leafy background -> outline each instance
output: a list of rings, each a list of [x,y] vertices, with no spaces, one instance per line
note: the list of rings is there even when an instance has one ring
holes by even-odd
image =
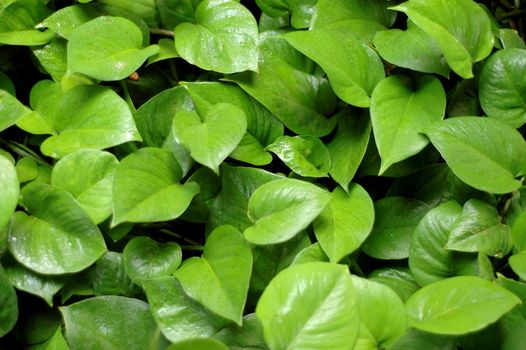
[[[526,47],[524,43],[526,3],[522,1],[419,0],[399,1],[375,0],[98,0],[94,1],[0,0],[0,349],[390,349],[526,349],[526,157],[525,127],[526,119]]]

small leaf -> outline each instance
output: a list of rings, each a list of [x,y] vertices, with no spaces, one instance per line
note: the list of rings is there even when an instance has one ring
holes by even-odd
[[[510,126],[492,118],[468,117],[456,117],[434,124],[426,133],[454,173],[467,184],[477,189],[493,193],[507,193],[519,188],[522,184],[514,178],[526,174],[526,143],[520,134]]]
[[[129,20],[121,17],[100,16],[79,26],[74,30],[68,43],[68,66],[71,71],[81,73],[97,79],[110,81],[124,79],[139,68],[149,57],[154,55],[160,50],[157,45],[142,47],[143,39],[141,29]]]
[[[206,70],[211,70],[222,73],[231,73],[249,70],[258,71],[258,34],[257,23],[249,10],[242,5],[234,1],[212,0],[205,0],[198,5],[195,12],[195,23],[180,23],[175,29],[174,33],[176,50],[183,59]]]
[[[372,201],[367,192],[359,184],[351,184],[347,193],[342,188],[336,188],[332,194],[331,200],[314,222],[314,229],[316,237],[332,262],[336,263],[359,248],[372,230],[374,221],[374,206]]]
[[[338,350],[349,349],[357,338],[359,319],[359,313],[352,281],[345,266],[318,262],[313,262],[291,266],[279,273],[270,283],[259,300],[255,313],[262,322],[265,339],[271,349],[325,349]]]
[[[11,162],[8,158],[0,154],[0,192],[2,195],[2,199],[0,202],[0,230],[8,224],[17,206],[19,197],[20,187],[15,166]]]
[[[160,277],[169,276],[173,274],[181,264],[182,256],[181,246],[174,242],[169,242],[161,244],[148,237],[141,236],[134,238],[127,243],[123,251],[123,255],[127,272],[130,277],[135,283],[140,284],[143,279],[148,279]]]
[[[330,194],[324,190],[312,184],[303,181],[292,179],[283,179],[269,182],[259,187],[251,196],[248,205],[248,215],[254,224],[244,231],[245,239],[254,244],[273,244],[283,242],[290,239],[308,226],[324,209],[330,199]]]
[[[526,123],[526,101],[524,97],[526,94],[526,83],[520,78],[526,67],[526,50],[522,49],[505,49],[497,52],[490,57],[485,63],[480,76],[479,85],[479,93],[481,106],[486,114],[490,117],[498,119],[506,123],[515,128],[519,128]]]
[[[522,252],[518,254],[515,254],[509,257],[509,264],[512,269],[517,275],[522,280],[526,280],[526,252]]]
[[[0,337],[2,337],[11,331],[17,321],[18,317],[18,302],[17,295],[5,273],[1,266],[0,268],[0,304],[3,306],[0,309]]]
[[[204,252],[201,258],[194,257],[186,260],[174,275],[180,282],[183,288],[188,295],[202,304],[208,309],[223,317],[233,321],[240,325],[242,321],[242,315],[247,295],[252,267],[252,255],[248,246],[239,231],[232,226],[220,226],[209,235],[206,242]]]
[[[479,277],[469,276],[458,276],[430,284],[415,293],[406,303],[406,307],[411,325],[416,328],[427,332],[456,335],[463,334],[479,330],[496,321],[504,314],[520,303],[520,299],[510,292],[499,286]]]
[[[66,337],[70,346],[77,349],[100,349],[115,350],[124,348],[133,349],[147,349],[155,334],[156,325],[150,313],[149,305],[141,300],[115,296],[102,296],[88,299],[60,308],[65,324]]]
[[[182,176],[181,168],[173,156],[169,151],[158,148],[148,147],[142,148],[123,159],[115,171],[113,186],[113,215],[112,226],[125,222],[144,222],[167,221],[177,218],[185,211],[195,194],[199,192],[199,186],[195,183],[189,183],[182,186],[179,182]],[[163,203],[161,208],[158,203]]]

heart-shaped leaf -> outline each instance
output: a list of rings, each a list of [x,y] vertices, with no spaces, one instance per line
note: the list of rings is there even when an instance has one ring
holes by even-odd
[[[510,125],[516,129],[526,123],[526,101],[524,97],[526,94],[526,83],[521,78],[522,74],[526,68],[526,50],[522,49],[505,49],[497,52],[486,61],[482,70],[479,82],[479,93],[481,106],[486,114],[490,117],[496,118]]]
[[[494,193],[507,193],[517,189],[521,186],[521,182],[514,178],[526,174],[526,143],[521,135],[511,127],[493,118],[465,117],[458,117],[445,120],[434,125],[426,132],[432,143],[439,151],[457,177],[469,185],[477,189]],[[479,171],[484,168],[484,172]]]
[[[151,343],[157,328],[150,312],[149,305],[141,300],[115,296],[101,296],[88,299],[60,308],[64,320],[66,337],[71,348],[83,348],[115,350],[125,348],[146,349]]]
[[[201,258],[194,257],[186,260],[174,275],[180,282],[186,293],[210,310],[223,317],[241,324],[244,305],[246,300],[252,267],[252,253],[238,230],[231,226],[220,226],[209,235],[206,242],[204,252]]]
[[[143,279],[148,279],[160,277],[169,276],[173,274],[181,264],[182,256],[181,246],[174,242],[170,242],[163,244],[157,242],[148,237],[141,236],[134,238],[127,243],[123,251],[123,254],[127,272],[131,279],[139,285]]]
[[[60,158],[79,149],[86,148],[102,149],[112,147],[130,141],[140,141],[141,139],[135,126],[132,115],[126,102],[108,87],[83,85],[70,89],[60,98],[60,102],[50,113],[50,117],[53,127],[58,131],[58,135],[52,136],[42,143],[41,149],[44,154],[56,158]]]
[[[359,323],[359,313],[352,281],[345,266],[318,262],[313,262],[292,266],[282,271],[273,279],[260,298],[255,312],[263,325],[265,340],[271,349],[322,349],[340,350],[352,348],[357,336]]]
[[[290,239],[308,226],[323,210],[331,198],[330,193],[308,182],[292,179],[282,179],[269,182],[259,187],[251,196],[248,205],[248,215],[254,224],[244,231],[245,239],[254,244],[273,244],[283,242]]]
[[[432,333],[457,335],[479,330],[496,321],[504,314],[521,302],[514,294],[497,285],[479,277],[469,276],[458,276],[430,284],[416,292],[406,303],[406,307],[411,325],[418,329]]]
[[[150,147],[140,149],[124,158],[114,172],[113,187],[113,215],[112,226],[125,222],[143,222],[168,221],[177,218],[186,210],[192,199],[199,191],[199,186],[195,183],[180,184],[182,173],[179,164],[168,150]],[[161,208],[158,203],[163,203]]]
[[[0,154],[0,175],[0,192],[2,195],[2,199],[0,202],[0,229],[6,226],[15,210],[19,199],[19,190],[20,188],[16,169],[13,163],[6,157]]]
[[[159,50],[158,46],[154,45],[143,48],[143,37],[140,28],[129,20],[122,17],[101,16],[79,26],[74,30],[68,42],[68,68],[73,72],[81,73],[100,80],[120,80],[126,78],[135,71],[151,56],[156,54]]]
[[[340,188],[336,188],[332,194],[332,198],[326,207],[314,222],[314,230],[317,238],[323,249],[327,254],[332,262],[336,263],[345,256],[350,254],[361,246],[371,231],[374,223],[374,205],[368,193],[358,184],[351,184],[347,192]]]
[[[219,103],[209,108],[208,112],[200,115],[196,112],[182,111],[177,113],[173,122],[173,131],[178,140],[190,153],[193,159],[211,169],[217,174],[219,173],[219,166],[237,146],[241,140],[247,129],[247,119],[244,111],[232,104],[226,103]]]
[[[403,12],[418,26],[433,38],[437,43],[452,70],[465,79],[473,77],[472,69],[473,63],[483,60],[490,54],[494,43],[490,19],[482,7],[472,0],[452,0],[446,2],[442,0],[409,0],[391,9]]]
[[[198,5],[195,12],[195,23],[181,23],[175,29],[174,33],[176,50],[183,59],[204,69],[224,73],[231,73],[249,70],[258,71],[258,30],[256,21],[250,11],[242,5],[234,1],[226,0],[205,0]]]
[[[16,323],[18,318],[18,302],[17,295],[14,289],[9,280],[5,274],[4,270],[0,266],[0,304],[3,306],[0,310],[0,337],[2,337],[6,334],[9,333]]]
[[[74,198],[64,190],[49,185],[36,183],[30,186],[25,187],[22,196],[22,202],[32,216],[18,210],[14,215],[9,229],[8,246],[14,258],[28,268],[42,274],[60,274],[78,272],[88,267],[99,258],[106,249],[104,240],[99,230]]]
[[[111,215],[112,211],[112,193],[113,173],[118,164],[118,160],[110,153],[96,150],[86,149],[82,149],[66,156],[57,162],[53,168],[51,181],[52,185],[62,188],[69,192],[78,201],[81,206],[90,216],[95,224],[101,223]],[[78,174],[84,174],[79,177]]]
[[[309,177],[326,177],[331,167],[331,160],[329,152],[323,143],[318,138],[311,136],[281,136],[273,143],[265,148],[276,154],[289,168],[300,176]]]
[[[371,120],[376,144],[382,161],[380,171],[380,175],[393,164],[406,159],[420,152],[430,141],[422,133],[426,128],[444,118],[446,103],[446,96],[443,88],[439,80],[431,76],[425,76],[418,80],[413,87],[411,82],[402,76],[391,76],[379,83],[373,94],[371,102]]]

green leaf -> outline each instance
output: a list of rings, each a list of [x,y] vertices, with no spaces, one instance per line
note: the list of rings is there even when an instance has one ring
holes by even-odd
[[[83,349],[83,348],[116,350],[126,348],[147,349],[156,331],[156,325],[150,313],[149,305],[141,300],[115,296],[102,296],[88,299],[60,308],[65,324],[66,339],[72,348]]]
[[[513,48],[498,51],[489,58],[485,63],[480,76],[479,85],[479,93],[481,106],[486,114],[490,117],[498,119],[506,123],[515,128],[519,128],[526,123],[526,83],[520,78],[526,67],[526,50]]]
[[[174,34],[176,50],[183,59],[205,70],[211,70],[222,73],[233,73],[247,70],[258,71],[258,30],[256,21],[249,10],[242,5],[234,1],[214,0],[205,0],[198,5],[195,12],[195,23],[180,23],[175,29]]]
[[[85,85],[70,89],[61,97],[60,101],[52,111],[50,116],[54,128],[58,131],[58,135],[51,136],[42,143],[41,150],[43,154],[56,158],[60,158],[79,149],[86,148],[103,149],[111,147],[127,142],[141,140],[134,123],[132,115],[125,101],[109,88],[101,86],[89,86]]]
[[[499,286],[479,277],[469,276],[458,276],[430,284],[415,293],[406,303],[406,307],[411,325],[416,328],[432,333],[458,335],[479,330],[496,321],[503,315],[521,302],[514,294]]]
[[[91,275],[93,290],[96,295],[112,295],[131,296],[140,295],[142,292],[138,286],[134,284],[127,274],[124,259],[122,253],[112,252],[105,252],[96,262],[93,269],[91,271]]]
[[[70,39],[72,34],[77,27],[101,15],[103,12],[96,7],[89,5],[79,4],[65,7],[53,13],[42,22],[42,26],[50,29],[62,37],[68,40]]]
[[[228,325],[215,335],[214,338],[220,341],[234,350],[257,350],[268,349],[264,340],[261,321],[257,318],[256,314],[252,313],[243,317],[243,324],[241,327],[234,324]]]
[[[387,267],[374,270],[368,277],[369,280],[381,283],[387,286],[396,292],[401,299],[405,302],[410,296],[420,288],[410,271],[406,267],[394,268]]]
[[[311,177],[326,177],[331,167],[331,160],[329,152],[323,143],[318,138],[311,136],[281,136],[265,148],[274,153],[293,171],[300,176]]]
[[[271,349],[329,349],[334,350],[351,348],[357,336],[359,321],[359,313],[352,281],[345,266],[326,263],[314,262],[304,264],[294,265],[280,272],[271,282],[265,290],[258,303],[256,313],[263,325],[265,340]]]
[[[28,268],[42,274],[60,274],[78,272],[89,266],[99,258],[106,249],[103,238],[99,230],[72,196],[64,190],[49,185],[36,183],[33,185],[25,187],[22,196],[22,202],[32,216],[20,211],[14,214],[9,231],[8,246],[15,259]]]
[[[419,27],[412,22],[408,20],[407,30],[394,29],[377,32],[374,38],[374,44],[380,56],[387,61],[397,66],[425,73],[436,73],[445,77],[449,77],[449,68],[436,41],[432,37]]]
[[[361,326],[354,349],[359,349],[362,342],[372,342],[376,348],[386,348],[402,335],[403,335],[408,327],[407,322],[407,318],[403,302],[399,297],[392,289],[377,282],[370,281],[356,276],[352,276],[352,281],[356,291],[357,297],[357,302],[360,314],[360,322]]]
[[[24,116],[30,113],[30,109],[23,105],[16,97],[5,90],[0,89],[0,103],[2,115],[2,119],[0,121],[0,132],[8,128],[16,123]]]
[[[210,108],[206,113],[201,113],[186,111],[178,112],[175,116],[173,123],[173,131],[178,141],[187,149],[194,160],[210,168],[217,174],[219,173],[219,166],[237,146],[241,140],[247,129],[247,120],[245,112],[237,106],[227,103],[218,103]]]
[[[406,159],[420,152],[430,141],[422,133],[426,128],[444,118],[446,103],[446,98],[444,90],[439,80],[431,76],[424,76],[413,84],[403,76],[391,76],[379,83],[373,94],[371,102],[371,120],[375,139],[382,162],[380,170],[380,175],[393,164]]]
[[[44,46],[32,47],[32,53],[33,53],[44,70],[49,73],[55,82],[60,83],[67,73],[67,41],[62,38],[56,37]]]
[[[312,262],[330,262],[329,258],[322,248],[319,242],[310,245],[303,249],[295,256],[293,261],[291,265],[298,264],[302,264]]]
[[[179,55],[176,50],[174,40],[172,39],[163,38],[158,41],[159,51],[157,54],[148,58],[148,63],[149,65],[153,63],[161,61],[179,57]]]
[[[200,192],[192,200],[190,205],[181,218],[183,220],[198,223],[206,223],[208,219],[211,206],[212,206],[221,189],[221,178],[214,173],[209,169],[205,167],[199,167],[187,180],[187,182],[196,182],[200,187]]]
[[[111,6],[123,8],[131,14],[139,18],[145,22],[149,27],[155,27],[159,26],[158,13],[157,14],[156,4],[156,0],[98,0],[98,2]]]
[[[0,71],[0,89],[5,91],[13,96],[16,96],[16,92],[15,87],[13,83],[9,77],[4,73]]]
[[[520,134],[511,127],[497,120],[490,118],[468,117],[457,117],[437,123],[430,128],[426,133],[454,173],[464,182],[477,189],[493,193],[508,193],[519,188],[522,184],[514,178],[526,174],[526,143]],[[484,172],[479,171],[484,168]]]
[[[207,238],[203,254],[201,258],[194,257],[186,260],[174,275],[180,282],[183,288],[188,295],[202,304],[208,309],[225,318],[234,321],[241,326],[242,316],[248,290],[252,266],[252,255],[250,250],[239,231],[231,226],[219,226]]]
[[[17,176],[17,172],[15,167],[8,158],[0,154],[0,175],[0,193],[2,193],[2,199],[0,202],[0,230],[7,225],[16,209],[19,197],[19,182]]]
[[[113,215],[112,226],[125,222],[144,222],[167,221],[177,218],[185,211],[195,194],[199,192],[199,186],[195,183],[189,183],[182,186],[179,182],[182,176],[181,169],[178,163],[170,152],[164,149],[148,147],[140,149],[124,158],[114,172],[113,185]],[[163,203],[163,207],[159,207],[159,203]]]
[[[318,0],[316,8],[316,15],[313,20],[312,28],[322,28],[338,22],[349,20],[358,20],[367,21],[380,24],[386,27],[390,27],[394,22],[396,17],[396,13],[387,9],[390,4],[387,0]]]
[[[140,28],[128,19],[120,17],[101,16],[79,26],[72,32],[68,45],[68,66],[71,71],[81,73],[96,79],[109,81],[124,79],[135,71],[151,56],[155,55],[160,50],[156,44],[143,48],[143,37]]]
[[[0,43],[11,45],[39,45],[44,44],[50,40],[55,34],[49,31],[42,32],[34,29],[36,25],[51,13],[41,0],[22,0],[14,1],[8,0],[0,5]]]
[[[199,338],[197,339],[192,339],[186,340],[173,344],[166,348],[166,350],[192,350],[196,349],[211,350],[227,350],[231,349],[219,341],[212,338]]]
[[[348,188],[365,154],[371,133],[371,125],[368,113],[364,113],[356,116],[344,112],[338,116],[338,129],[336,135],[327,145],[332,161],[330,175],[346,192]]]
[[[455,253],[444,248],[448,240],[452,228],[455,221],[462,213],[462,208],[456,201],[448,201],[431,210],[425,215],[416,228],[411,243],[409,255],[409,268],[416,281],[422,286],[450,277],[455,276]]]
[[[290,239],[308,226],[323,210],[330,200],[331,196],[328,192],[312,184],[300,180],[290,179],[281,179],[264,184],[255,190],[250,199],[248,205],[248,215],[254,224],[244,231],[245,239],[254,244],[273,244],[283,242]]]
[[[430,333],[421,331],[415,328],[410,328],[407,332],[392,345],[387,350],[418,350],[422,349],[433,350],[457,350],[457,337],[453,336],[447,336]]]
[[[515,254],[509,257],[509,262],[510,266],[520,279],[525,280],[526,280],[526,252],[522,252],[518,254]]]
[[[372,231],[362,248],[365,253],[370,256],[379,259],[403,259],[408,258],[413,232],[420,221],[424,216],[432,208],[425,203],[408,198],[396,197],[387,197],[375,202],[375,223]]]
[[[462,212],[452,225],[450,234],[445,249],[467,252],[481,252],[487,255],[501,257],[507,254],[511,250],[512,246],[511,230],[509,226],[502,224],[496,208],[491,205],[476,199],[471,199],[465,203]]]
[[[227,324],[227,321],[206,310],[205,308],[185,294],[183,289],[175,277],[161,277],[156,279],[146,280],[142,282],[151,308],[151,312],[157,324],[166,338],[173,342],[183,341],[187,339],[202,338],[209,337],[215,334]]]
[[[109,217],[112,212],[112,193],[113,173],[119,162],[112,153],[88,149],[82,149],[66,156],[58,161],[53,168],[51,182],[52,185],[62,188],[69,192],[79,203],[83,209],[87,212],[95,224],[99,224]],[[82,177],[77,175],[82,173]]]
[[[38,344],[37,346],[31,347],[31,350],[69,350],[69,347],[62,333],[62,327],[58,327],[54,335],[43,343]]]
[[[508,28],[499,29],[499,38],[502,45],[504,49],[516,48],[519,49],[526,49],[526,44],[522,38],[516,30]]]
[[[377,54],[369,47],[357,40],[344,24],[330,29],[317,29],[306,31],[298,31],[289,33],[283,36],[291,45],[316,62],[326,72],[332,87],[337,96],[349,104],[360,107],[368,107],[370,103],[370,97],[374,88],[385,76],[383,65]]]
[[[332,262],[336,263],[359,248],[372,230],[374,221],[374,205],[368,193],[358,184],[351,184],[347,192],[340,188],[336,188],[332,194],[331,200],[314,222],[314,229],[316,237]]]
[[[182,256],[181,246],[174,242],[168,242],[163,244],[159,243],[148,237],[143,236],[134,238],[127,243],[123,251],[123,255],[128,275],[135,283],[140,284],[143,279],[150,279],[160,277],[169,276],[173,274],[181,264]]]
[[[0,267],[0,304],[3,306],[0,309],[0,337],[2,337],[11,331],[17,321],[18,317],[18,302],[17,295],[15,291],[1,266]]]

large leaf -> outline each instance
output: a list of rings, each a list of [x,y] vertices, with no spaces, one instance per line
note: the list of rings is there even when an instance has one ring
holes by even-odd
[[[406,159],[420,152],[429,142],[423,131],[432,124],[443,119],[446,105],[446,96],[443,88],[439,80],[431,76],[425,76],[414,83],[402,76],[391,76],[379,83],[372,96],[371,105],[371,118],[374,135],[378,150],[382,160],[380,174],[393,164]]]
[[[88,299],[60,308],[65,324],[66,339],[72,348],[81,349],[121,349],[125,348],[134,349],[148,349],[157,328],[155,322],[150,313],[149,305],[141,300],[115,296],[101,296]]]
[[[32,216],[20,211],[16,212],[12,219],[9,232],[8,243],[9,248],[15,259],[30,269],[43,274],[60,274],[78,272],[91,265],[106,249],[103,238],[99,230],[74,198],[64,190],[48,185],[38,183],[27,187],[22,191],[24,205]]]
[[[520,303],[520,299],[510,292],[499,286],[479,277],[469,276],[459,276],[450,278],[430,284],[418,291],[407,301],[406,306],[410,322],[413,327],[429,332],[441,334],[463,334],[481,329],[497,320],[504,314]]]
[[[164,335],[172,342],[176,342],[188,339],[209,337],[215,334],[227,324],[227,321],[206,310],[205,308],[185,294],[185,293],[178,281],[173,277],[163,277],[149,280],[144,280],[143,284],[153,316]]]
[[[141,30],[131,21],[122,17],[101,16],[81,25],[74,30],[68,43],[68,67],[71,71],[81,73],[100,80],[120,80],[126,78],[136,70],[151,56],[157,53],[159,48],[156,44],[145,48],[142,47],[143,39]]]
[[[204,252],[201,258],[194,257],[186,260],[174,275],[180,282],[183,288],[188,295],[202,304],[208,309],[225,318],[233,321],[241,325],[243,311],[248,290],[252,266],[252,255],[250,249],[239,231],[231,226],[219,226],[208,237],[205,245]]]
[[[361,107],[368,107],[370,103],[370,97],[375,86],[385,76],[383,65],[377,54],[369,47],[357,40],[344,24],[336,28],[326,29],[317,29],[306,31],[298,31],[286,34],[284,38],[294,47],[320,65],[327,74],[332,87],[337,96],[349,104]]]
[[[234,1],[214,0],[205,0],[198,5],[195,14],[195,23],[181,23],[175,29],[174,33],[176,50],[183,59],[204,69],[224,73],[231,73],[249,70],[258,71],[258,34],[257,23],[249,10],[242,5]]]
[[[135,126],[132,115],[125,101],[112,90],[106,87],[84,85],[69,89],[60,99],[60,103],[49,113],[54,129],[59,133],[45,140],[41,146],[42,153],[56,158],[60,158],[79,149],[88,148],[102,149],[112,147],[130,141],[139,141],[140,137]]]
[[[282,271],[276,276],[265,290],[258,303],[256,313],[263,325],[264,336],[270,349],[328,349],[335,350],[351,348],[357,337],[359,321],[359,313],[352,281],[345,266],[314,262],[304,264],[294,265]]]
[[[228,325],[215,335],[214,338],[229,346],[231,349],[238,350],[261,350],[268,349],[264,340],[261,321],[257,318],[256,314],[252,313],[243,317],[243,324],[241,327],[234,324]]]
[[[374,223],[374,208],[373,203],[367,192],[359,184],[351,184],[347,192],[340,188],[336,188],[332,194],[331,200],[325,208],[314,222],[314,230],[317,238],[321,246],[332,262],[337,262],[345,256],[350,254],[360,247],[371,231]]]
[[[123,222],[142,222],[165,221],[175,219],[185,211],[195,194],[199,192],[199,187],[196,183],[180,184],[182,174],[180,166],[171,153],[164,149],[148,147],[140,149],[123,159],[115,171],[113,185],[113,226]],[[158,203],[163,203],[161,208]]]
[[[387,9],[390,4],[387,0],[318,0],[316,8],[316,15],[313,20],[312,28],[322,28],[338,22],[350,20],[361,21],[366,21],[374,23],[378,23],[386,27],[390,27],[394,22],[396,17],[396,13]]]
[[[50,31],[40,31],[34,28],[39,22],[49,15],[50,11],[41,0],[24,0],[10,1],[3,1],[0,6],[0,43],[11,45],[43,45],[50,41],[53,37],[54,33]]]
[[[217,350],[229,350],[230,348],[225,345],[221,342],[212,338],[197,338],[195,339],[190,339],[175,343],[166,348],[166,350],[192,350],[196,349]]]
[[[2,198],[0,202],[0,229],[6,226],[15,210],[18,202],[20,185],[18,181],[17,172],[13,163],[6,157],[0,154],[0,191]]]
[[[418,224],[431,207],[425,203],[412,199],[401,197],[387,197],[375,202],[375,221],[373,229],[363,247],[363,251],[368,255],[378,259],[404,259],[408,257],[413,233]]]
[[[118,164],[118,160],[110,153],[96,150],[84,149],[70,154],[58,161],[53,168],[51,181],[52,185],[66,189],[78,201],[81,206],[90,216],[95,224],[99,224],[110,216],[112,212],[112,192],[113,172]],[[77,175],[82,173],[82,177]]]
[[[69,40],[72,34],[77,27],[101,15],[102,11],[98,8],[93,6],[81,4],[74,5],[65,7],[55,12],[43,21],[42,25],[50,29],[62,37]]]
[[[111,251],[104,253],[96,262],[90,273],[91,284],[96,295],[109,295],[134,296],[142,294],[142,290],[129,278],[125,264],[123,254]]]
[[[292,179],[283,179],[269,182],[259,187],[251,196],[248,205],[248,214],[253,224],[244,231],[245,238],[250,242],[256,244],[273,244],[282,242],[290,239],[308,226],[322,211],[330,200],[330,193],[312,184],[303,181]]]
[[[481,106],[486,114],[490,117],[499,119],[515,128],[522,126],[526,121],[526,87],[526,83],[521,78],[522,74],[526,68],[526,50],[522,49],[505,49],[497,52],[486,61],[482,70],[479,83],[479,93]]]
[[[217,174],[219,173],[219,166],[238,145],[247,129],[247,118],[245,112],[240,108],[232,104],[226,103],[218,103],[205,112],[201,113],[188,111],[181,111],[176,114],[173,123],[173,131],[178,141],[189,151],[192,158],[198,162],[210,168]]]
[[[381,268],[373,271],[368,277],[369,280],[381,283],[389,287],[397,293],[404,302],[420,288],[408,268],[404,267],[389,267],[385,268]]]
[[[14,289],[1,266],[0,269],[0,304],[3,306],[0,309],[0,337],[2,337],[9,332],[14,326],[17,321],[18,317],[18,302],[17,295]]]
[[[494,193],[507,193],[519,188],[522,183],[514,178],[526,174],[526,143],[520,134],[511,127],[493,118],[463,117],[457,117],[437,123],[429,129],[426,133],[454,173],[464,182],[477,189]]]
[[[451,69],[466,80],[473,77],[472,69],[473,63],[483,60],[491,53],[494,41],[489,17],[483,9],[478,4],[471,0],[410,0],[392,8],[405,13],[413,22],[433,38],[437,43]]]

